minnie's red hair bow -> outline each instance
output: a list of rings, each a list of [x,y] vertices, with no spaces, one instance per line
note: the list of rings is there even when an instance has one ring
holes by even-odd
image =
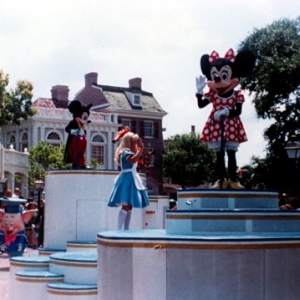
[[[225,55],[224,58],[232,62],[234,62],[235,58],[234,50],[231,48],[230,48]],[[210,54],[209,59],[210,64],[213,64],[216,60],[220,58],[218,52],[214,51]]]

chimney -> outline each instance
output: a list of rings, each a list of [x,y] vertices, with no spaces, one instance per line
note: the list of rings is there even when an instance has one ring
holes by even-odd
[[[60,101],[58,102],[64,101],[68,102],[69,90],[68,86],[58,85],[54,86],[53,86],[51,90],[52,98],[54,100]]]
[[[97,84],[98,74],[99,73],[93,72],[86,74],[85,77],[85,86],[88,87],[92,86],[93,84]]]
[[[140,78],[132,78],[134,79],[130,79],[129,82],[129,88],[140,90],[141,90],[141,85],[142,79]]]
[[[191,128],[191,133],[195,133],[195,125],[192,125]]]

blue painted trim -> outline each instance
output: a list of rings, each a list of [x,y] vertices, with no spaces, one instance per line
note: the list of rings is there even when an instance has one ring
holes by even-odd
[[[231,213],[235,214],[242,213],[249,213],[264,214],[268,213],[269,214],[276,214],[280,215],[281,214],[285,214],[300,215],[300,209],[292,210],[285,210],[273,209],[275,210],[269,209],[219,209],[215,208],[217,209],[211,209],[191,210],[166,210],[167,215],[168,214],[198,214],[209,213],[226,214]]]
[[[16,262],[37,264],[42,263],[49,263],[50,260],[48,256],[40,256],[37,255],[33,256],[22,256],[12,257],[11,256],[10,261]]]
[[[97,262],[97,257],[98,259],[97,253],[91,252],[66,252],[64,253],[59,253],[51,254],[50,256],[50,260],[64,261],[75,262],[93,263]]]
[[[64,278],[64,275],[62,274],[58,274],[47,271],[26,271],[22,270],[24,271],[19,271],[14,275],[22,277],[27,277],[34,278],[32,277],[38,278],[36,277],[40,278],[42,277],[49,278]]]
[[[110,231],[99,233],[98,232],[97,237],[104,240],[137,241],[164,241],[169,242],[171,241],[194,242],[255,242],[285,241],[300,241],[300,232],[296,235],[291,235],[287,236],[285,233],[276,235],[233,235],[231,236],[227,234],[225,235],[190,235],[168,234],[163,230],[141,230],[137,231],[129,230],[125,232],[123,231]]]
[[[63,290],[97,290],[97,285],[91,284],[76,284],[61,282],[57,282],[59,283],[48,283],[47,286],[48,287],[52,289]]]

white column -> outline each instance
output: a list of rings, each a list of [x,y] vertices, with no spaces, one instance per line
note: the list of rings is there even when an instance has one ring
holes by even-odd
[[[85,156],[86,154],[86,163],[90,165],[91,165],[91,134],[90,130],[87,130],[86,137],[87,142],[86,151]]]
[[[106,158],[107,162],[107,167],[108,169],[112,169],[114,168],[113,165],[114,149],[112,141],[112,137],[111,132],[108,132],[107,137],[108,135],[107,144],[107,153],[105,153]]]

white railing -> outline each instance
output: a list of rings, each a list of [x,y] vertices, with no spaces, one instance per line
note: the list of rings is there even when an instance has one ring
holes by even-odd
[[[4,178],[4,172],[7,171],[13,174],[18,171],[22,171],[22,173],[26,174],[28,173],[29,165],[29,154],[27,150],[23,152],[21,152],[14,150],[12,145],[10,149],[6,149],[1,146],[3,145],[0,146],[1,168],[1,178]]]
[[[50,108],[52,109],[40,107],[36,109],[36,114],[32,117],[37,119],[40,118],[47,118],[63,120],[70,121],[68,120],[72,119],[72,115],[67,109],[63,109],[57,108],[58,109]],[[90,119],[94,122],[101,122],[110,123],[111,118],[111,114],[102,113],[98,112],[91,111],[90,114]]]

